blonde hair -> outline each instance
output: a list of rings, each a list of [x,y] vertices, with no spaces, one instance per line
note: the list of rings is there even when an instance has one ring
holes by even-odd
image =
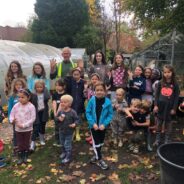
[[[151,106],[151,102],[145,99],[143,101],[142,99],[141,105],[141,109],[145,110],[147,113],[149,111]]]
[[[62,96],[61,96],[60,100],[65,100],[69,102],[71,105],[73,101],[73,97],[70,95],[64,95]]]
[[[36,80],[34,87],[36,91],[36,85],[40,84],[41,85],[42,85],[44,89],[45,87],[45,82],[42,80]]]
[[[118,92],[122,94],[124,97],[125,93],[125,90],[121,88],[117,89],[116,92]]]
[[[141,100],[137,99],[132,99],[131,102],[131,106],[140,107],[141,107]]]

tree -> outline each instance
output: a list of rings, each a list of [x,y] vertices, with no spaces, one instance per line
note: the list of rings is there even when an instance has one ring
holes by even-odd
[[[49,44],[60,48],[66,46],[75,47],[76,45],[75,38],[76,34],[80,32],[84,25],[86,25],[89,23],[88,8],[85,0],[37,0],[35,6],[35,11],[37,15],[37,17],[33,22],[31,30],[32,30],[33,34],[33,42]]]
[[[90,25],[92,26],[84,26],[81,32],[77,33],[76,37],[75,38],[75,44],[79,47],[85,47],[87,51],[87,54],[91,55],[92,54],[97,50],[102,48],[102,43],[99,35],[99,31],[97,27]]]
[[[135,16],[136,22],[139,28],[141,27],[145,27],[148,32],[156,32],[162,34],[163,34],[167,33],[171,31],[175,28],[181,32],[184,33],[184,1],[182,0],[120,0],[124,3],[125,11],[133,12]]]

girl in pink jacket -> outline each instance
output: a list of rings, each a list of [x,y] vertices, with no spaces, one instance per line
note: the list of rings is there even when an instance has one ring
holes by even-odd
[[[19,165],[23,163],[27,163],[28,153],[29,149],[29,145],[31,133],[33,129],[33,124],[35,120],[36,116],[36,112],[35,108],[33,104],[29,102],[31,95],[30,91],[27,89],[20,89],[18,93],[19,98],[19,102],[13,106],[13,108],[10,114],[10,122],[14,124],[15,124],[15,131],[17,139],[18,153],[18,162],[17,164]]]

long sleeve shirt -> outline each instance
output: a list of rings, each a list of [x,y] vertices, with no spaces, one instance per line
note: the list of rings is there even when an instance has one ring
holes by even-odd
[[[19,132],[23,132],[32,131],[33,129],[33,124],[36,118],[36,112],[35,108],[33,104],[29,102],[28,103],[24,105],[19,102],[16,104],[15,104],[10,114],[10,120],[11,124],[14,120],[16,120],[15,125],[15,131]],[[16,123],[16,122],[23,125],[23,128],[19,128]]]

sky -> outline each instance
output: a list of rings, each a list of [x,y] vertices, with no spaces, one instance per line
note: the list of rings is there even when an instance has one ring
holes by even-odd
[[[34,5],[36,1],[37,0],[0,0],[0,26],[4,26],[8,25],[11,26],[22,25],[27,26],[27,23],[30,17],[34,15]]]
[[[37,0],[0,0],[0,26],[6,26],[6,25],[14,27],[18,25],[22,25],[27,26],[27,23],[30,18],[31,17],[35,14],[34,11],[34,5],[36,1]],[[112,1],[113,0],[105,0],[106,8],[106,9],[109,14],[111,10],[110,6],[109,6]]]

